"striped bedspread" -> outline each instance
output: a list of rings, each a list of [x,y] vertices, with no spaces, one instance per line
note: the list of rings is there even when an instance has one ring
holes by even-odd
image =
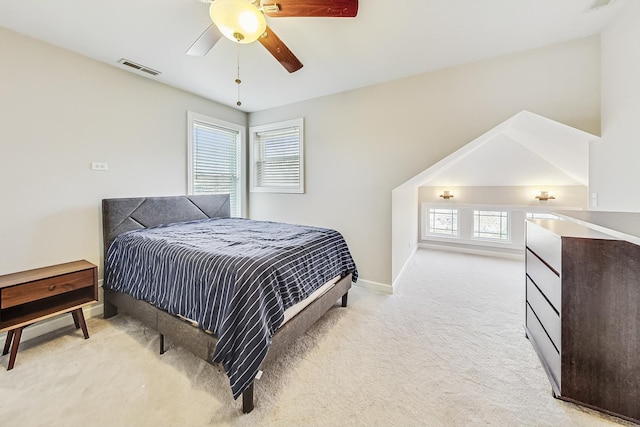
[[[201,328],[213,332],[218,338],[213,361],[223,364],[235,399],[250,385],[267,353],[274,333],[282,323],[285,310],[308,296],[316,289],[338,275],[353,274],[353,281],[357,281],[357,270],[345,241],[338,231],[322,228],[234,218],[214,218],[203,220],[173,224],[124,233],[116,238],[108,250],[105,263],[104,288],[127,293],[135,298],[149,302],[171,313],[197,321]]]

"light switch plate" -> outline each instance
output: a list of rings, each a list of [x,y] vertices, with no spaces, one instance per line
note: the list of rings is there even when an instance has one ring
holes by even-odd
[[[103,171],[107,171],[108,169],[108,164],[103,162],[92,162],[91,164],[91,168],[92,170]]]
[[[104,171],[109,170],[109,166],[107,163],[99,162],[91,162],[91,170],[98,171]]]

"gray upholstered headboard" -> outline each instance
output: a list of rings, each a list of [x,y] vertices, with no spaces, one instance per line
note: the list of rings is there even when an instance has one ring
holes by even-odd
[[[115,198],[102,200],[102,211],[104,254],[105,258],[107,250],[115,238],[120,234],[124,232],[165,224],[217,217],[230,217],[230,211],[229,194],[203,195],[130,198]]]

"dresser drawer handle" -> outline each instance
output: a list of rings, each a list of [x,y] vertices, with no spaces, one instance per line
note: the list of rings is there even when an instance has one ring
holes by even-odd
[[[48,289],[49,291],[53,291],[56,287],[56,286],[57,285],[53,284],[49,286]]]

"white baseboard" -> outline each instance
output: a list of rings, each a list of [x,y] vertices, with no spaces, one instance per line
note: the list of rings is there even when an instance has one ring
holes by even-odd
[[[415,254],[419,246],[415,245],[412,251],[408,257],[396,278],[393,282],[392,285],[392,290],[391,294],[396,289],[405,270],[409,264],[409,263]]]
[[[24,330],[21,338],[21,342],[44,335],[48,333],[74,324],[73,317],[69,314],[63,314],[35,323]],[[85,319],[102,316],[104,311],[102,293],[102,288],[100,285],[99,290],[99,302],[83,307]],[[358,281],[355,285],[364,288],[390,294],[393,294],[393,286],[386,284],[360,279]],[[6,331],[0,334],[0,344],[2,344],[6,338]]]
[[[36,323],[24,329],[22,336],[21,342],[44,335],[55,330],[74,325],[73,318],[70,314],[62,314]],[[83,307],[85,319],[104,315],[103,304],[102,288],[100,285],[99,290],[99,302]],[[360,279],[355,285],[364,288],[384,293],[393,294],[393,289],[391,285]],[[0,334],[0,346],[6,338],[6,332]]]
[[[522,251],[512,252],[503,252],[489,249],[479,248],[477,249],[463,246],[443,245],[435,243],[419,243],[417,247],[428,249],[438,250],[469,254],[505,258],[509,259],[524,260],[524,254]]]
[[[362,279],[359,278],[355,285],[356,286],[376,291],[389,294],[393,294],[393,287],[390,285],[371,281]]]

